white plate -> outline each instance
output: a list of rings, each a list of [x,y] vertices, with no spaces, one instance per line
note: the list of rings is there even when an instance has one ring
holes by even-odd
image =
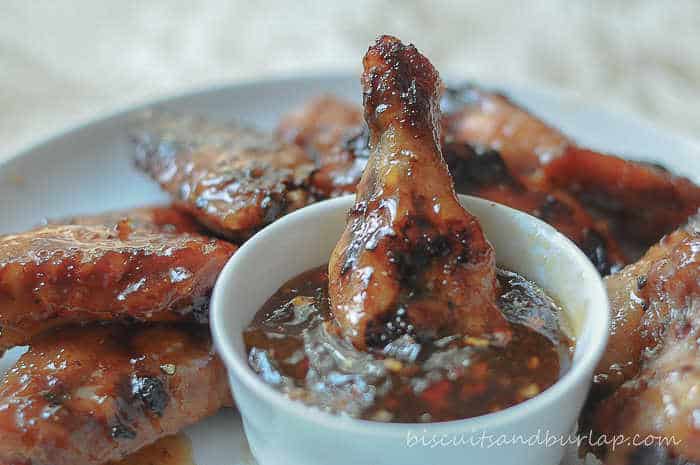
[[[131,147],[125,135],[126,111],[69,131],[41,143],[0,165],[0,197],[2,204],[0,219],[0,233],[19,231],[37,224],[42,218],[94,212],[167,201],[166,197],[151,180],[137,171],[131,163]],[[700,144],[659,131],[644,123],[610,114],[564,96],[547,92],[507,88],[510,95],[562,129],[584,145],[637,159],[657,162],[700,183]],[[360,102],[359,77],[343,77],[306,78],[259,82],[213,89],[165,100],[157,103],[178,111],[199,113],[218,120],[237,118],[263,128],[272,128],[281,114],[317,94],[327,92]],[[239,416],[230,409],[189,429],[197,465],[253,465],[242,431]],[[0,360],[0,372],[7,369],[19,353],[16,349]]]

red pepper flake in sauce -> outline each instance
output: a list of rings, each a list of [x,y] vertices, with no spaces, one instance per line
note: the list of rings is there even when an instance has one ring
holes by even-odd
[[[534,397],[557,381],[569,369],[572,341],[560,330],[560,308],[535,285],[515,273],[499,270],[500,293],[499,306],[513,328],[513,339],[506,347],[499,347],[482,338],[451,336],[436,340],[417,340],[407,333],[383,348],[362,352],[337,335],[329,305],[327,268],[323,266],[301,274],[281,287],[260,310],[245,333],[250,366],[262,377],[291,398],[326,411],[381,422],[434,422],[467,418],[501,410]]]

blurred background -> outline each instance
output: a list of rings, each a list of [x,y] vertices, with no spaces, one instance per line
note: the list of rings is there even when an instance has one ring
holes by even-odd
[[[261,78],[329,72],[359,72],[361,57],[369,44],[379,33],[391,33],[416,44],[436,65],[443,75],[492,83],[512,83],[565,90],[604,107],[644,117],[665,128],[696,138],[700,132],[700,2],[695,0],[659,1],[608,0],[604,1],[541,0],[529,2],[497,0],[427,1],[299,1],[263,0],[250,1],[94,0],[53,1],[31,0],[0,0],[0,159],[31,142],[105,112],[148,99],[212,85]]]

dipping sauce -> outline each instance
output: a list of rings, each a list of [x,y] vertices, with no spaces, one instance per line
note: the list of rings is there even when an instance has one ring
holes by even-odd
[[[512,324],[513,338],[506,347],[491,346],[487,340],[470,337],[452,336],[430,341],[418,341],[406,334],[380,349],[362,352],[336,334],[334,320],[329,306],[327,265],[300,274],[283,285],[261,308],[244,334],[250,367],[266,382],[293,399],[329,412],[370,420],[389,422],[436,422],[468,418],[504,409],[533,397],[554,384],[569,369],[573,343],[562,329],[561,309],[535,284],[514,273],[503,270],[498,271],[500,290],[498,301],[500,309]]]

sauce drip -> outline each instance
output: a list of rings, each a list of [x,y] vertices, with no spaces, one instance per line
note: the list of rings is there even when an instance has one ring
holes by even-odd
[[[327,266],[322,266],[299,275],[282,286],[259,311],[244,335],[251,366],[262,379],[291,398],[326,411],[369,420],[396,422],[433,422],[468,418],[504,409],[533,397],[556,382],[569,369],[572,343],[561,329],[559,308],[540,288],[515,273],[499,270],[498,277],[500,288],[498,305],[513,327],[513,340],[504,348],[491,346],[487,340],[471,337],[451,336],[436,340],[419,341],[407,334],[381,348],[363,352],[338,335],[329,304]]]

